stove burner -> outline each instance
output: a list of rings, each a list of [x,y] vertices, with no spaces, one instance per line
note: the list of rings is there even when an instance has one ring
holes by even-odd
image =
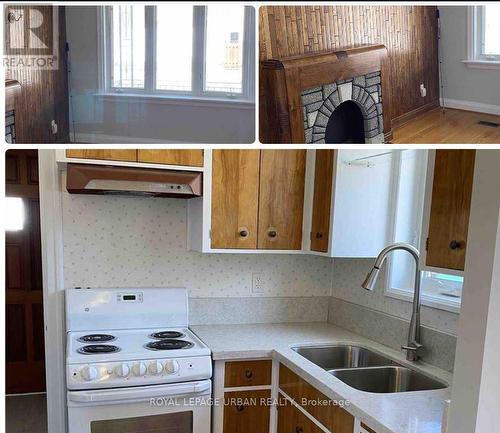
[[[152,350],[169,350],[182,349],[186,349],[190,348],[194,346],[194,344],[190,342],[182,340],[168,339],[164,339],[158,341],[150,342],[145,345],[146,348]]]
[[[112,345],[99,344],[96,344],[92,345],[86,345],[82,347],[77,350],[78,353],[88,355],[97,354],[101,354],[114,353],[120,351],[120,348],[116,346]]]
[[[170,339],[186,337],[184,336],[186,335],[178,331],[162,331],[160,332],[156,332],[150,335],[151,338],[160,339]]]
[[[116,339],[113,335],[105,334],[89,334],[78,338],[78,342],[82,342],[99,343],[112,341]]]

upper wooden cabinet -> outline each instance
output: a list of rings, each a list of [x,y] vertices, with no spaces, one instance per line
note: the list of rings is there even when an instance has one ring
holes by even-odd
[[[121,161],[126,161],[137,162],[137,150],[133,149],[66,149],[66,157],[69,158],[94,159],[102,160]]]
[[[194,167],[203,167],[204,157],[203,159],[203,149],[111,149],[66,149],[66,158],[90,159],[95,160],[120,161],[157,164],[166,165],[174,165]]]
[[[211,209],[212,213],[211,230],[211,248],[234,248],[253,249],[257,248],[257,229],[259,186],[260,150],[212,150],[212,198]]]
[[[213,150],[212,155],[212,175],[208,185],[205,177],[205,197],[211,197],[210,209],[211,213],[210,249],[243,249],[302,250],[302,232],[304,197],[304,185],[306,150]],[[198,205],[194,202],[189,213],[200,215],[201,210],[191,211]]]
[[[261,156],[259,198],[259,218],[258,249],[300,250],[302,243],[302,231],[306,150],[261,150]]]
[[[160,149],[138,149],[138,162],[152,163],[174,165],[196,166],[203,167],[203,149],[178,149],[180,150],[170,149],[166,150]]]
[[[434,159],[428,228],[428,233],[426,243],[426,266],[463,271],[464,269],[471,200],[475,158],[475,150],[455,150],[436,150]]]
[[[314,183],[313,204],[311,228],[311,251],[322,252],[328,252],[330,229],[332,190],[333,186],[332,181],[334,165],[334,150],[316,150]]]

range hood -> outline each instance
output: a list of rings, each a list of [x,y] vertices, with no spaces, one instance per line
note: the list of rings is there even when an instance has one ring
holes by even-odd
[[[131,167],[82,164],[68,163],[66,187],[69,193],[80,194],[99,194],[134,195],[160,197],[189,198],[202,196],[202,174],[198,172],[141,168]]]

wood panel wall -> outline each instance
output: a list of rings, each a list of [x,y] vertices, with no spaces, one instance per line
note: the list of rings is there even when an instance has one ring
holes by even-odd
[[[391,104],[392,119],[399,121],[414,113],[438,104],[439,92],[436,6],[374,6],[264,6],[260,8],[259,44],[260,60],[279,58],[313,52],[318,52],[369,44],[384,44],[388,49],[390,58],[389,63],[390,79],[393,84],[392,101],[384,100],[384,111],[388,112],[386,105]],[[422,99],[419,88],[423,82],[427,89],[427,96]]]
[[[16,79],[21,85],[21,93],[17,96],[15,105],[16,139],[17,143],[64,143],[69,141],[69,120],[67,74],[66,36],[65,27],[65,7],[58,7],[58,22],[53,24],[53,6],[20,6],[16,5],[15,9],[22,10],[23,17],[28,17],[30,9],[35,8],[43,14],[43,24],[36,30],[36,34],[42,39],[51,34],[53,29],[53,25],[59,25],[59,64],[57,70],[38,70],[34,68],[19,66],[9,68],[5,70],[5,79]],[[6,52],[10,38],[10,30],[6,15],[9,9],[7,6],[4,11],[4,39],[5,43],[4,52]],[[51,120],[55,120],[58,126],[58,134],[53,134],[51,130]],[[21,38],[22,34],[16,34],[14,38]]]

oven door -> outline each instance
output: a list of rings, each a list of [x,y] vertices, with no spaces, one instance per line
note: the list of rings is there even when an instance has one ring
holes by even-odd
[[[68,417],[69,433],[210,433],[211,393],[211,380],[173,384],[99,390],[68,391],[67,395],[68,405]]]

